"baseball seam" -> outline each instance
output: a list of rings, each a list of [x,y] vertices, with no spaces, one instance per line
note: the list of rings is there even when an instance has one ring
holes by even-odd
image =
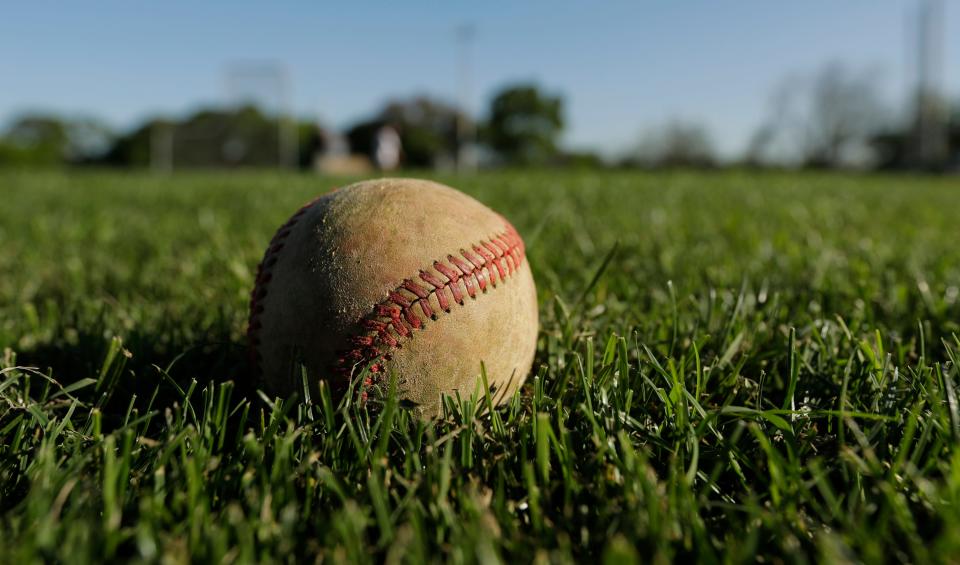
[[[321,199],[318,197],[305,204],[295,213],[277,231],[271,240],[262,260],[258,266],[254,287],[251,293],[249,305],[250,311],[248,320],[247,337],[250,361],[258,376],[262,371],[262,356],[259,349],[262,324],[261,318],[264,311],[263,302],[268,293],[268,287],[273,275],[272,271],[279,258],[279,254],[285,245],[285,241],[291,233],[294,227],[306,212]]]
[[[505,231],[458,250],[459,256],[449,253],[446,258],[434,261],[431,266],[420,270],[416,277],[406,279],[373,307],[372,311],[357,322],[360,331],[346,340],[350,348],[339,351],[334,372],[348,379],[357,366],[368,367],[369,374],[363,383],[362,399],[367,397],[366,389],[375,384],[375,378],[385,371],[383,361],[389,361],[393,350],[402,348],[401,338],[413,338],[415,329],[424,329],[426,319],[436,320],[441,312],[450,313],[454,303],[464,307],[466,298],[473,299],[502,283],[519,269],[525,257],[525,248],[521,237],[512,225],[504,219]],[[262,356],[260,349],[264,303],[279,255],[294,227],[319,198],[304,205],[275,233],[258,268],[254,287],[251,293],[247,335],[250,361],[258,375],[262,374]]]
[[[464,307],[466,298],[475,299],[479,293],[484,293],[502,283],[519,269],[525,257],[524,243],[516,230],[505,220],[505,231],[460,249],[459,256],[449,253],[446,258],[434,261],[431,266],[420,270],[416,277],[406,279],[373,308],[371,313],[359,320],[360,333],[348,339],[351,348],[340,352],[335,371],[348,379],[356,367],[368,367],[369,374],[364,381],[361,396],[367,398],[366,388],[375,384],[375,379],[386,371],[382,361],[389,361],[393,350],[401,348],[403,338],[413,339],[415,329],[424,329],[426,319],[436,320],[441,312],[450,313],[454,303]]]

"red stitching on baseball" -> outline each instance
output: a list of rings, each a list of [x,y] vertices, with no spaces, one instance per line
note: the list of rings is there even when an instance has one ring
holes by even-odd
[[[385,372],[383,362],[391,359],[391,351],[403,347],[397,338],[413,338],[413,330],[424,328],[425,319],[436,320],[438,315],[430,303],[430,298],[434,296],[441,311],[450,313],[451,308],[449,292],[455,302],[464,306],[464,289],[471,298],[476,298],[477,288],[486,293],[488,285],[494,288],[517,270],[525,257],[524,243],[512,225],[506,223],[504,232],[478,242],[460,251],[461,259],[451,254],[444,260],[433,261],[433,272],[423,269],[416,275],[432,288],[425,287],[412,279],[406,279],[382,301],[373,307],[371,313],[358,321],[359,334],[351,336],[347,342],[350,348],[339,352],[335,370],[337,374],[349,378],[355,367],[366,365],[371,375],[377,376]],[[264,304],[273,275],[272,271],[293,228],[310,208],[319,201],[320,196],[301,207],[274,235],[262,260],[258,266],[254,287],[251,292],[247,336],[250,361],[258,374],[262,373],[262,355],[259,350]],[[373,386],[378,379],[368,376],[363,383],[364,387]],[[362,390],[361,397],[367,399],[367,390]],[[423,316],[422,320],[417,312],[418,306]]]
[[[435,296],[440,309],[449,313],[450,307],[447,291],[452,294],[454,301],[462,305],[464,296],[460,284],[462,280],[469,297],[476,297],[476,286],[484,292],[488,284],[496,289],[498,273],[500,282],[517,271],[525,255],[524,243],[514,228],[507,222],[506,231],[471,246],[474,254],[464,249],[459,252],[467,261],[448,254],[445,262],[437,260],[432,265],[437,274],[421,269],[418,277],[432,287],[428,289],[407,278],[380,303],[374,306],[369,314],[358,322],[361,334],[350,338],[348,342],[352,349],[340,352],[334,371],[347,379],[356,367],[368,366],[371,374],[378,376],[386,370],[382,362],[390,359],[390,350],[402,347],[388,329],[392,329],[398,337],[414,338],[413,330],[421,328],[427,323],[417,315],[416,308],[418,304],[425,319],[435,319],[436,314],[429,302],[431,296]],[[363,384],[365,388],[374,385],[378,379],[368,377]],[[363,390],[360,397],[367,399],[367,391]],[[506,273],[500,262],[507,263]],[[404,295],[407,291],[414,296]],[[443,281],[439,274],[448,280]]]
[[[443,288],[444,284],[440,279],[429,273],[421,270],[419,275],[421,279],[430,284],[436,289]]]
[[[412,302],[395,290],[389,294],[389,300],[398,305],[402,307],[409,307]]]
[[[427,298],[429,295],[429,291],[425,289],[413,281],[408,279],[401,285],[408,290],[412,292],[419,298]]]
[[[462,306],[464,304],[463,297],[458,281],[451,281],[451,283],[448,287],[451,292],[452,292],[455,302]]]
[[[462,260],[458,258],[453,255],[448,255],[447,259],[457,267],[464,276],[467,276],[473,272],[474,268],[473,266],[469,265]]]
[[[427,300],[420,300],[419,303],[425,317],[430,318],[436,320],[436,315],[433,311]]]
[[[455,283],[459,280],[459,275],[456,270],[449,267],[438,261],[435,261],[433,265],[434,268],[449,279],[449,282]],[[443,284],[446,286],[447,282]]]

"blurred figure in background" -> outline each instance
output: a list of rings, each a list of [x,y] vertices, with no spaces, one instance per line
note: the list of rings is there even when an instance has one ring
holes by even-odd
[[[384,124],[377,131],[374,137],[373,154],[376,167],[381,170],[388,171],[394,170],[399,167],[402,148],[401,138],[396,128],[389,124]]]

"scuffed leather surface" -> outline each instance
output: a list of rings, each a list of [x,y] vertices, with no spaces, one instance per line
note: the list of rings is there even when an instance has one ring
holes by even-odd
[[[339,378],[332,370],[349,337],[358,332],[358,322],[402,282],[447,256],[505,231],[506,220],[477,201],[453,189],[433,182],[407,179],[385,179],[354,184],[327,194],[310,207],[293,227],[273,265],[271,280],[261,303],[259,343],[263,384],[274,393],[286,394],[299,389],[299,376],[294,374],[296,365],[303,362],[312,383]],[[538,319],[535,285],[525,258],[518,270],[497,285],[440,314],[407,337],[384,364],[387,371],[399,375],[402,397],[420,405],[423,415],[436,414],[440,392],[469,396],[476,386],[482,360],[491,386],[496,387],[498,401],[508,397],[522,384],[530,370],[536,346]]]

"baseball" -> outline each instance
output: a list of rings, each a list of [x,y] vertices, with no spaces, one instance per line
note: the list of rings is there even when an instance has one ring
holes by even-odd
[[[272,393],[286,395],[301,389],[300,367],[304,366],[312,387],[326,379],[333,390],[344,391],[351,378],[367,369],[366,378],[357,385],[363,399],[385,391],[392,373],[397,377],[398,393],[427,417],[439,413],[441,393],[469,397],[477,388],[482,362],[496,403],[510,397],[522,384],[530,370],[536,346],[538,327],[536,291],[521,237],[506,219],[469,196],[436,182],[408,179],[385,179],[351,184],[308,203],[279,228],[263,258],[252,294],[248,334],[252,359],[263,384]]]

